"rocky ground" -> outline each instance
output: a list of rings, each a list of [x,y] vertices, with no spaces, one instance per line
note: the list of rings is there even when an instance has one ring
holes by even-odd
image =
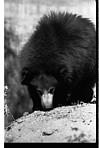
[[[35,111],[34,113],[28,114],[25,113],[23,117],[20,118],[13,122],[10,126],[5,129],[5,143],[28,143],[32,142],[37,143],[45,143],[49,142],[50,143],[54,142],[55,143],[59,142],[69,143],[95,143],[96,141],[96,104],[84,104],[86,103],[82,104],[70,106],[56,108],[48,112]]]

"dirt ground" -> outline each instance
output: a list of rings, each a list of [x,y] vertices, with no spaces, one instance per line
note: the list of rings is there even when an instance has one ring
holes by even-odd
[[[56,108],[48,112],[35,111],[34,113],[29,114],[25,113],[24,116],[18,119],[12,123],[9,127],[5,129],[5,143],[33,143],[31,142],[38,143],[85,143],[95,143],[96,141],[96,104],[87,104],[83,103],[85,104],[74,105],[72,106],[60,107]]]

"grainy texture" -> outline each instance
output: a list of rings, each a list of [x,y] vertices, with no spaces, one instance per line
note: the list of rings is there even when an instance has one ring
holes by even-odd
[[[47,142],[55,142],[76,143],[95,143],[96,141],[96,104],[79,104],[81,105],[68,106],[64,107],[60,107],[48,112],[35,111],[34,113],[28,115],[24,114],[24,116],[18,119],[17,118],[17,122],[13,122],[11,126],[5,130],[5,143],[20,143],[27,142],[25,143],[34,142],[44,143]]]

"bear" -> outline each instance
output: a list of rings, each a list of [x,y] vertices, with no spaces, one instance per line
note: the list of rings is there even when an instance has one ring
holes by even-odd
[[[33,101],[33,111],[38,110],[46,111],[62,106],[71,105],[78,102],[87,102],[85,103],[91,102],[93,96],[93,92],[92,88],[94,87],[96,80],[96,38],[95,27],[89,18],[84,18],[80,15],[70,13],[66,12],[50,12],[49,14],[42,16],[42,17],[35,28],[35,31],[31,35],[28,40],[25,44],[20,54],[20,62],[21,68],[20,72],[22,85],[26,85],[28,89],[30,96]]]

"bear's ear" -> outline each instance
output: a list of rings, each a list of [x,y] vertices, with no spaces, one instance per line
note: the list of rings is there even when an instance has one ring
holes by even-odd
[[[26,85],[28,85],[30,82],[32,78],[32,73],[28,70],[30,69],[25,68],[22,70],[21,77],[21,84]]]

